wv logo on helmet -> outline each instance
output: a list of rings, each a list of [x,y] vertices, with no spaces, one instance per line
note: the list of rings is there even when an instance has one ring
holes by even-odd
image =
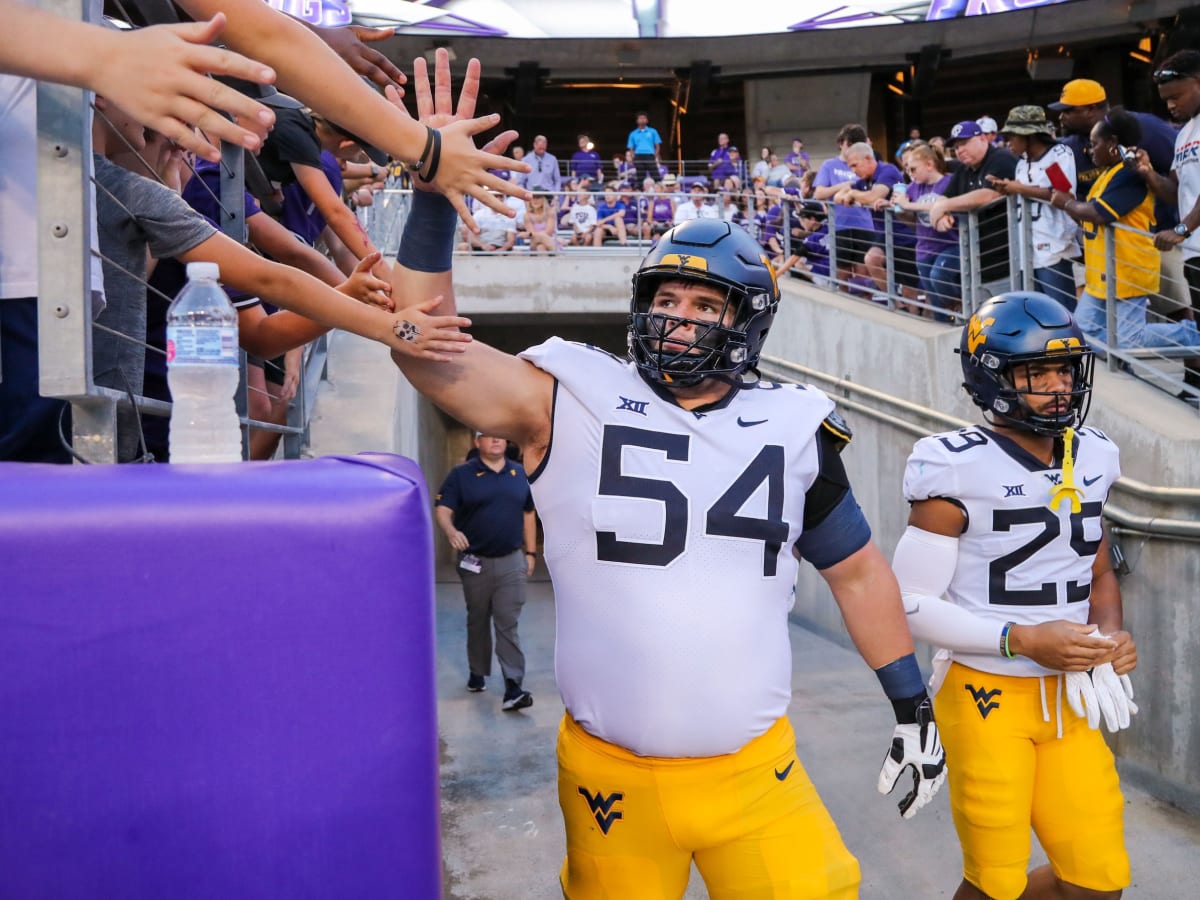
[[[994,697],[999,697],[1002,693],[1002,689],[994,689],[990,691],[983,687],[977,688],[970,684],[966,684],[964,687],[973,697],[982,718],[986,719],[991,711],[1000,707],[999,702],[992,699]]]
[[[622,811],[614,808],[615,804],[623,800],[623,792],[618,791],[610,793],[607,797],[599,790],[594,795],[582,786],[578,786],[578,792],[585,800],[591,812],[603,834],[607,835],[614,822],[624,817]]]

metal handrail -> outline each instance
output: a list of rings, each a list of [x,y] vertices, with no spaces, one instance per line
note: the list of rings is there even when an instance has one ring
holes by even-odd
[[[916,437],[925,437],[935,433],[921,425],[896,416],[849,396],[855,393],[867,399],[884,403],[954,429],[976,424],[869,387],[775,356],[762,356],[761,361],[766,372],[787,381],[799,381],[795,376],[818,381],[830,386],[830,391],[841,391],[844,396],[839,398],[839,404]],[[1139,515],[1111,503],[1105,503],[1104,516],[1128,531],[1150,536],[1173,537],[1200,540],[1200,521]],[[1113,486],[1120,491],[1141,498],[1191,505],[1200,501],[1200,489],[1158,486],[1121,476]]]
[[[118,339],[137,342],[148,352],[164,352],[139,338],[119,333],[94,321],[90,277],[91,250],[87,240],[92,218],[90,186],[105,191],[90,175],[90,112],[102,117],[100,110],[89,110],[85,91],[44,81],[38,84],[39,196],[42,206],[39,271],[39,378],[41,394],[66,400],[73,406],[73,434],[77,458],[98,462],[116,462],[116,409],[132,404],[137,412],[169,416],[171,403],[96,385],[92,368],[91,340],[93,331],[107,331]],[[290,406],[287,426],[253,420],[245,415],[248,389],[243,360],[238,395],[238,410],[242,425],[285,434],[285,456],[297,459],[307,436],[316,384],[306,371],[296,399]],[[222,145],[221,205],[229,214],[222,217],[222,230],[240,242],[246,241],[243,197],[245,154],[241,147]],[[89,8],[63,0],[42,0],[42,6],[66,17],[89,19]],[[324,353],[317,358],[319,372],[324,370]],[[247,449],[247,429],[243,426],[243,451]],[[101,257],[109,267],[116,264]],[[152,168],[137,154],[147,169]]]

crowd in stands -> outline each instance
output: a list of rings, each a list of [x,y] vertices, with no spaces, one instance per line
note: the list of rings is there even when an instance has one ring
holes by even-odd
[[[547,161],[529,174],[502,173],[541,193],[537,203],[557,222],[558,236],[534,241],[519,209],[508,239],[478,248],[504,252],[527,244],[533,252],[553,253],[567,246],[601,246],[604,242],[652,241],[674,224],[698,217],[721,217],[750,231],[781,274],[785,272],[946,323],[963,311],[964,261],[987,293],[1008,289],[1014,246],[1021,265],[1028,253],[1034,287],[1075,311],[1089,336],[1106,341],[1105,231],[1113,233],[1120,347],[1200,347],[1193,309],[1200,300],[1200,242],[1190,234],[1200,222],[1179,223],[1195,204],[1192,170],[1199,145],[1191,137],[1197,106],[1172,99],[1192,83],[1200,55],[1184,50],[1160,66],[1155,81],[1186,135],[1164,119],[1110,105],[1103,85],[1085,78],[1070,81],[1049,108],[1025,104],[1008,110],[1002,125],[989,114],[957,123],[947,136],[924,138],[914,127],[890,161],[874,148],[864,126],[848,123],[836,137],[836,154],[815,166],[800,137],[781,159],[781,148],[761,147],[751,165],[723,132],[704,164],[668,166],[661,155],[661,138],[640,112],[625,151],[605,165],[587,134],[578,135],[578,149],[563,166],[546,149],[546,136],[534,138],[535,156]],[[1200,388],[1200,349],[1185,361],[1186,384]],[[969,222],[976,230],[971,261],[961,259],[960,232]],[[1004,197],[1020,197],[1015,220]],[[1023,237],[1021,218],[1029,216],[1029,238]],[[464,231],[464,246],[479,247]],[[1183,254],[1162,254],[1180,244]]]

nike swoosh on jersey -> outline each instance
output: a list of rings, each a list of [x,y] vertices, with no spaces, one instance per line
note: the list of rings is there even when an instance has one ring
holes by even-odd
[[[739,416],[737,419],[737,424],[742,427],[750,427],[765,423],[768,419],[748,421],[744,420]]]
[[[1103,476],[1098,475],[1090,478],[1085,477],[1082,479],[1084,486],[1090,486],[1100,479]]]
[[[774,772],[776,778],[780,781],[786,780],[794,766],[795,760],[793,760],[781,771],[777,769]]]

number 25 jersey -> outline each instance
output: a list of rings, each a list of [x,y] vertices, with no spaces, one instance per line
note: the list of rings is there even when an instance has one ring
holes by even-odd
[[[1051,491],[1062,482],[1060,444],[1050,467],[1005,436],[980,426],[931,436],[917,442],[907,464],[904,479],[904,494],[909,503],[939,497],[963,509],[967,522],[958,544],[958,563],[946,596],[949,600],[997,623],[1035,624],[1056,619],[1085,623],[1089,615],[1093,560],[1102,540],[1102,507],[1111,486],[1120,476],[1118,448],[1101,431],[1087,426],[1076,431],[1073,451],[1074,485],[1082,492],[1080,512],[1073,512],[1067,497],[1051,506]],[[982,671],[1021,676],[1039,676],[1053,672],[1026,658],[1007,659],[997,654],[955,653],[955,661]]]
[[[697,411],[685,410],[650,386],[632,364],[600,350],[554,338],[520,355],[556,378],[551,445],[540,467],[529,475],[538,511],[545,524],[545,559],[554,583],[557,616],[556,677],[566,708],[587,732],[645,757],[707,757],[734,752],[769,729],[786,711],[791,695],[791,655],[786,616],[793,602],[797,563],[791,547],[802,531],[805,495],[818,474],[817,430],[834,405],[820,390],[793,385],[762,384],[735,390],[729,400]]]

